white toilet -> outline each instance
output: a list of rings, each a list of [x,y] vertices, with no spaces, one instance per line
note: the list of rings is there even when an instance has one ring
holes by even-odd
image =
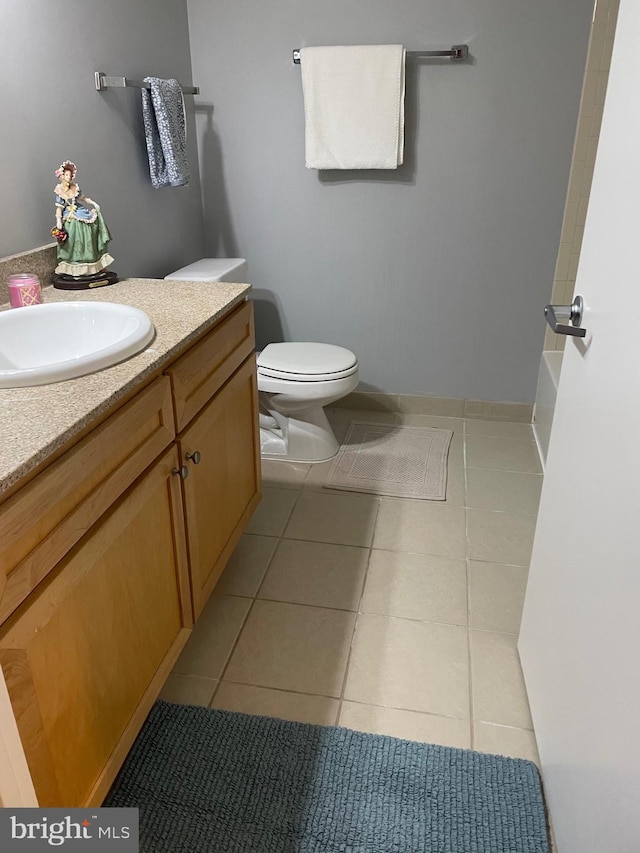
[[[262,457],[301,462],[318,462],[328,460],[336,454],[339,446],[323,408],[354,390],[358,384],[358,363],[355,354],[342,347],[329,344],[310,342],[269,343],[257,356],[257,381],[261,405],[260,424]],[[166,275],[165,279],[242,282],[247,282],[247,265],[244,259],[218,259],[206,258]]]

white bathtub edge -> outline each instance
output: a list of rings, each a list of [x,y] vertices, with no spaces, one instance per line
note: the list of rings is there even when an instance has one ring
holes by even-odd
[[[540,364],[537,389],[533,415],[533,430],[541,462],[544,470],[548,448],[563,355],[563,351],[543,351]]]

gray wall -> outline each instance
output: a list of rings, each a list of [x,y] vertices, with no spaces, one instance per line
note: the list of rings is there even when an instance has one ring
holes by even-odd
[[[0,228],[0,258],[51,242],[50,229],[55,223],[53,190],[57,180],[53,173],[63,159],[71,158],[78,166],[78,178],[82,191],[99,202],[112,234],[113,269],[123,276],[160,276],[202,253],[202,214],[194,115],[194,97],[186,96],[190,128],[190,157],[193,177],[189,187],[154,190],[150,183],[142,123],[140,90],[114,89],[96,92],[93,71],[139,79],[145,76],[175,77],[185,84],[192,80],[186,0],[66,0],[62,4],[44,0],[10,3],[5,0],[2,48],[0,52],[0,161],[3,165]]]
[[[307,0],[188,0],[194,80],[200,85],[198,128],[207,253],[246,257],[256,293],[259,344],[278,339],[321,340],[351,347],[360,357],[362,387],[386,392],[533,402],[544,329],[542,309],[551,291],[593,4],[592,0],[428,0],[355,0],[312,3]],[[460,66],[443,60],[408,64],[405,165],[394,172],[318,172],[305,169],[300,69],[291,63],[291,49],[309,44],[398,43],[414,49],[468,42],[474,61]]]

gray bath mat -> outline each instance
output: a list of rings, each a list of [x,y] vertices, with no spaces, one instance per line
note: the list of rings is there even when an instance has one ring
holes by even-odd
[[[450,430],[398,426],[375,423],[352,422],[345,440],[339,451],[325,484],[327,488],[370,493],[389,496],[430,500],[445,500],[446,494],[448,452],[453,434]]]
[[[548,853],[545,809],[537,767],[528,761],[356,732],[347,729],[290,722],[271,718],[158,702],[154,707],[104,805],[140,808],[140,853]]]

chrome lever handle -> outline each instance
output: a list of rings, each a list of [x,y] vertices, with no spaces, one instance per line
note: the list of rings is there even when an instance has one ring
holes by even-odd
[[[544,309],[545,318],[552,330],[556,333],[570,336],[585,337],[587,329],[580,327],[582,317],[584,304],[581,296],[576,296],[571,305],[547,305]],[[569,320],[571,325],[558,322],[558,319]]]

